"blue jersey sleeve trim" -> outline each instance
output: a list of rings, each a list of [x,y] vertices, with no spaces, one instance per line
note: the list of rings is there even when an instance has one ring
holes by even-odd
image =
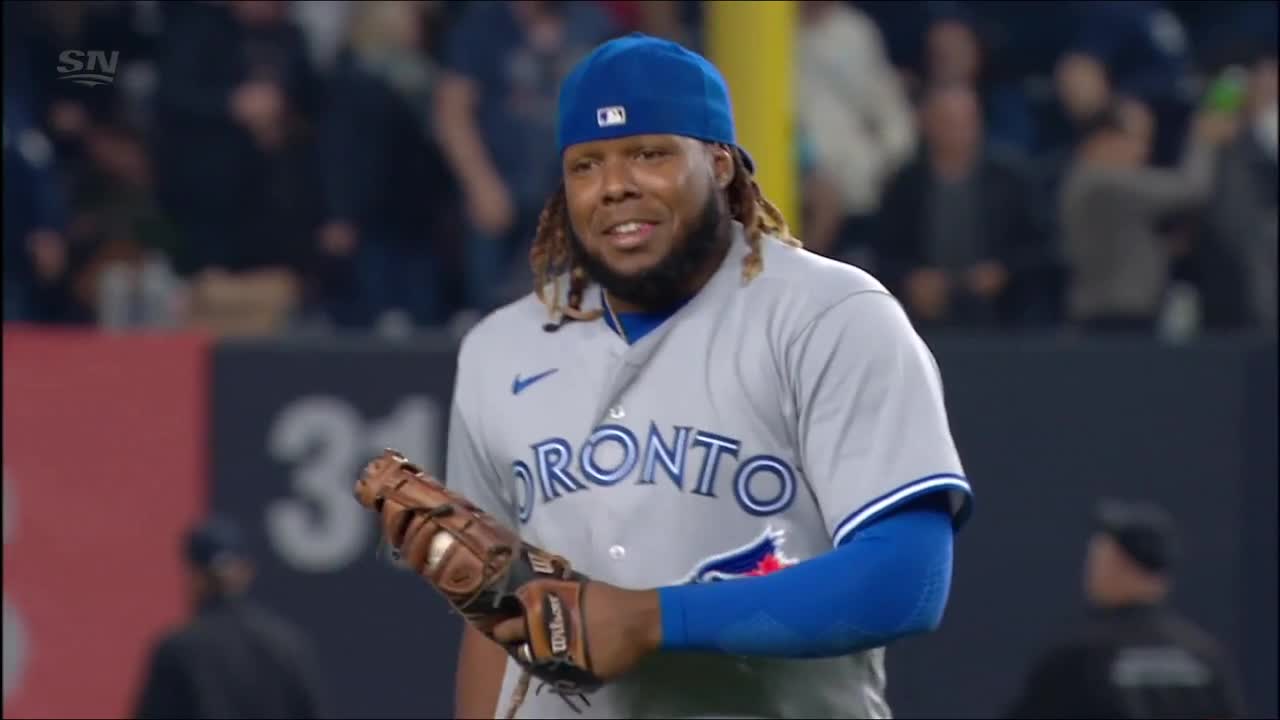
[[[953,524],[957,530],[966,522],[972,510],[972,491],[965,476],[953,473],[940,473],[921,478],[878,497],[865,504],[848,515],[837,525],[833,535],[833,545],[839,547],[850,533],[877,517],[913,499],[928,493],[940,490],[953,491],[959,495],[960,501],[958,509],[953,506],[954,514]]]

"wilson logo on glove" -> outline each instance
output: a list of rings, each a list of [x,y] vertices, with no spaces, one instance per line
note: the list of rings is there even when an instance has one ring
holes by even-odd
[[[547,595],[547,602],[551,619],[548,625],[550,631],[551,647],[553,654],[562,655],[568,648],[567,633],[562,606],[559,598],[554,595]]]

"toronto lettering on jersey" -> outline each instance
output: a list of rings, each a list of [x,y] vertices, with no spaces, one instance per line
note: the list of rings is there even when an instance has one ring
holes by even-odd
[[[531,461],[518,460],[513,463],[513,474],[520,488],[519,521],[527,524],[539,499],[544,506],[568,494],[594,489],[614,487],[633,476],[636,485],[656,486],[670,482],[680,491],[712,501],[730,492],[744,513],[761,517],[777,514],[791,505],[797,491],[794,469],[781,458],[763,453],[742,458],[742,442],[734,438],[686,426],[677,426],[665,435],[651,422],[647,436],[642,442],[630,428],[614,424],[598,426],[579,448],[563,438],[552,437],[533,444]],[[733,465],[733,478],[722,487],[718,483],[722,467]],[[612,449],[610,462],[602,459],[606,448]]]

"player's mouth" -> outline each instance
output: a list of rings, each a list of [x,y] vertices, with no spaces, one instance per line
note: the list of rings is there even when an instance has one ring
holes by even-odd
[[[605,238],[615,249],[624,250],[635,249],[644,243],[656,227],[656,223],[636,220],[631,220],[612,225],[604,231]]]

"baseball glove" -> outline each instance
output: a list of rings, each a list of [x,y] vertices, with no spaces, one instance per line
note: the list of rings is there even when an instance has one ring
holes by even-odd
[[[531,545],[461,495],[449,489],[394,450],[387,450],[366,465],[355,486],[355,497],[365,507],[380,514],[382,540],[401,562],[444,596],[455,610],[491,640],[494,626],[507,619],[524,617],[529,640],[505,650],[526,670],[508,717],[513,716],[527,691],[530,674],[562,696],[585,696],[603,684],[593,673],[587,647],[582,599],[587,577],[575,571],[566,559]]]

